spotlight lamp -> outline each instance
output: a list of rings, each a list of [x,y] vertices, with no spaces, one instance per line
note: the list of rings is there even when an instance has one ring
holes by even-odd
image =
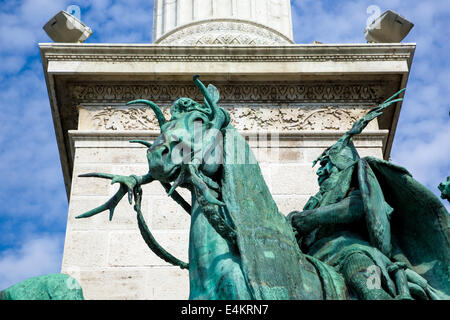
[[[370,43],[398,43],[402,41],[409,33],[414,26],[414,24],[409,21],[395,12],[390,10],[388,10],[381,15],[372,22],[365,30],[365,36],[366,40]]]
[[[49,37],[54,41],[60,43],[82,43],[92,34],[92,30],[74,16],[70,14],[65,11],[60,11],[51,19],[47,22],[43,28]]]

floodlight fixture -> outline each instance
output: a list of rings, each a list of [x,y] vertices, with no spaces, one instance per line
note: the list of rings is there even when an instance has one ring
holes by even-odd
[[[372,22],[365,30],[365,37],[368,42],[375,43],[398,43],[402,41],[409,33],[414,26],[415,25],[394,11],[388,10],[381,15]]]
[[[65,11],[60,11],[51,19],[47,22],[43,28],[49,37],[54,41],[58,43],[82,43],[92,34],[92,30],[74,16],[70,14]]]

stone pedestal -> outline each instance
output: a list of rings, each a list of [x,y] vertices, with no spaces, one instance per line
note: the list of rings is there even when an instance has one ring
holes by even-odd
[[[189,294],[188,273],[171,266],[158,258],[147,248],[138,231],[135,213],[125,199],[117,208],[113,222],[108,222],[108,212],[89,219],[75,221],[74,217],[104,203],[118,188],[105,180],[77,177],[81,173],[101,172],[125,175],[147,173],[146,149],[128,142],[133,139],[153,140],[159,134],[156,119],[149,110],[136,106],[126,107],[124,103],[139,98],[151,100],[164,107],[165,111],[178,96],[185,96],[201,101],[201,96],[191,81],[194,74],[202,74],[202,82],[216,84],[221,94],[220,105],[230,111],[233,124],[248,140],[260,162],[264,176],[281,211],[286,214],[301,209],[309,196],[317,192],[318,188],[312,162],[323,150],[334,143],[369,108],[381,102],[406,85],[415,46],[410,44],[300,45],[254,46],[201,46],[62,44],[40,44],[41,51],[68,197],[70,202],[62,271],[75,277],[82,284],[86,299],[187,299]],[[175,256],[187,262],[189,216],[169,198],[157,182],[144,187],[143,213],[158,241]],[[361,156],[371,155],[388,160],[401,104],[397,103],[354,140]],[[184,199],[189,200],[189,193],[183,192]]]

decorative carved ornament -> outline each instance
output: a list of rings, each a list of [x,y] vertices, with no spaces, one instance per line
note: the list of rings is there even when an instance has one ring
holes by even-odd
[[[382,101],[391,94],[392,86],[388,82],[361,81],[344,83],[322,82],[294,83],[216,83],[221,95],[220,104],[232,114],[233,124],[238,130],[268,130],[287,131],[310,130],[348,130],[351,124],[364,114],[364,110]],[[159,130],[153,112],[144,108],[125,108],[123,103],[137,99],[146,99],[154,101],[163,108],[166,118],[170,119],[169,106],[179,97],[192,97],[199,102],[203,99],[195,86],[185,83],[171,84],[154,82],[146,84],[116,84],[74,83],[68,84],[71,102],[79,106],[84,115],[79,128],[94,130]]]
[[[156,41],[157,44],[172,45],[253,45],[282,45],[293,44],[292,41],[280,33],[270,28],[253,22],[230,19],[216,19],[197,22],[178,28],[168,33]]]
[[[232,114],[232,125],[241,131],[272,130],[278,131],[323,130],[346,130],[350,129],[351,125],[365,113],[368,109],[360,108],[318,107],[313,108],[309,107],[304,108],[300,107],[232,107],[222,106]],[[97,107],[81,107],[81,112],[87,112],[87,115],[83,117],[88,123],[83,124],[84,127],[89,127],[90,130],[115,130],[119,131],[130,130],[160,130],[154,115],[149,109],[141,108],[117,108],[109,106],[100,109]],[[170,119],[169,107],[165,107],[163,111],[167,119]]]
[[[375,104],[380,102],[392,92],[394,84],[388,82],[358,81],[358,82],[337,83],[327,82],[295,83],[253,83],[249,82],[217,84],[221,96],[220,103],[272,103],[276,102],[283,103],[301,102],[306,103],[320,103],[327,104],[338,103],[342,104],[355,103]],[[199,102],[203,100],[198,90],[193,85],[184,83],[170,84],[154,82],[146,84],[116,84],[74,83],[68,84],[71,101],[76,104],[101,102],[105,104],[110,103],[125,102],[137,99],[146,99],[163,104],[170,104],[178,97],[191,97]]]

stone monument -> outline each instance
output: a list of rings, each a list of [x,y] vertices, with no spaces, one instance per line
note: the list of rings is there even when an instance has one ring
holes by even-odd
[[[99,215],[87,220],[80,220],[75,217],[103,203],[116,193],[118,187],[105,180],[78,177],[87,172],[104,172],[127,176],[131,174],[145,175],[148,169],[145,146],[130,144],[129,140],[154,140],[160,133],[159,124],[150,109],[136,105],[125,105],[130,100],[149,99],[163,107],[163,113],[169,118],[169,106],[179,97],[189,97],[201,102],[203,98],[191,81],[194,74],[201,74],[203,81],[214,84],[221,93],[221,106],[230,113],[233,125],[247,140],[261,166],[262,172],[279,210],[284,213],[302,209],[308,199],[319,191],[311,162],[340,137],[371,108],[406,86],[415,48],[415,44],[293,44],[290,1],[221,0],[167,1],[155,1],[153,44],[144,45],[100,44],[40,44],[41,53],[69,203],[69,211],[62,269],[80,282],[85,299],[186,299],[190,296],[188,272],[163,261],[148,249],[139,232],[133,209],[125,200],[117,205],[115,219],[110,223],[107,215]],[[143,186],[142,213],[158,242],[183,261],[187,261],[189,236],[189,217],[167,195],[164,187]],[[401,106],[400,100],[352,140],[360,155],[388,159]],[[189,195],[181,190],[180,194],[189,202]]]

